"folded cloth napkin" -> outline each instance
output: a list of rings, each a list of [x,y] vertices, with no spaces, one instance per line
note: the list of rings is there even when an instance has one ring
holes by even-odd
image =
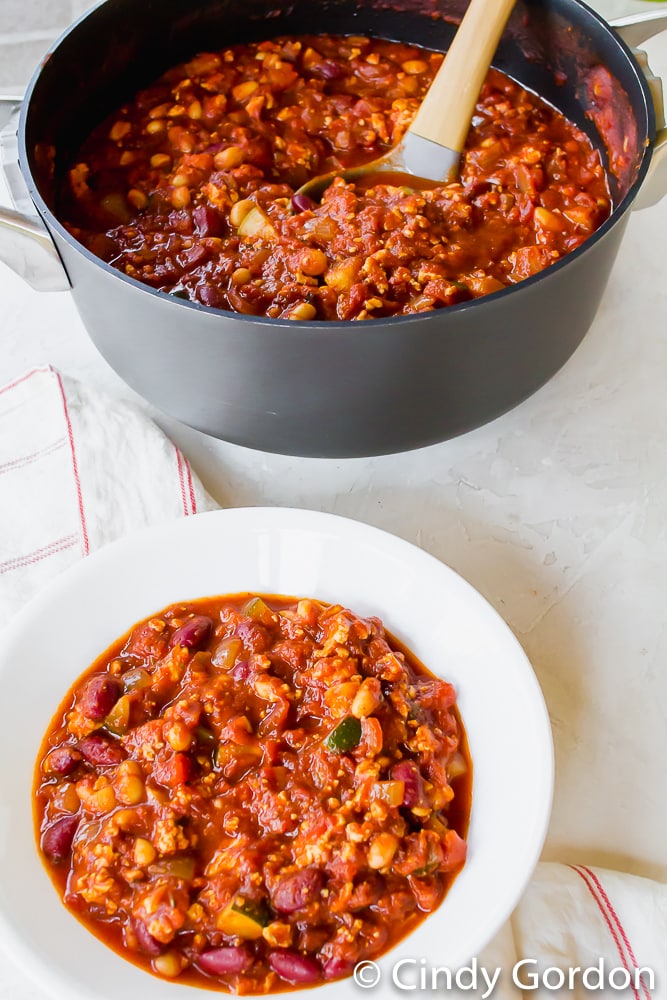
[[[556,997],[589,1000],[593,997],[621,997],[625,1000],[664,1000],[667,996],[667,886],[645,878],[583,865],[540,863],[515,911],[496,937],[478,958],[478,991],[460,994],[507,1000]],[[499,968],[497,984],[490,993],[481,971],[485,967],[489,980]]]
[[[29,372],[0,389],[0,512],[3,528],[0,532],[0,626],[40,587],[83,556],[130,531],[216,507],[181,453],[140,409],[91,389],[47,366]]]
[[[0,624],[6,621],[36,590],[82,556],[133,529],[215,507],[181,453],[139,409],[92,391],[49,367],[31,371],[0,390]],[[562,997],[578,1000],[598,996],[646,1000],[667,998],[667,886],[630,875],[586,867],[540,863],[514,914],[484,951],[459,968],[435,970],[423,967],[419,957],[395,970],[397,996],[404,992],[503,1000]],[[0,964],[0,1000],[46,1000],[9,964]]]

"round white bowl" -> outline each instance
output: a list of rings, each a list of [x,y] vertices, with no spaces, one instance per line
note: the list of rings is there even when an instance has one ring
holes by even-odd
[[[31,978],[56,1000],[117,1000],[122,997],[150,1000],[202,1000],[202,990],[153,977],[109,950],[65,909],[47,875],[34,842],[32,810],[33,770],[43,735],[66,690],[100,653],[135,623],[171,603],[211,595],[250,591],[312,597],[345,604],[361,615],[375,615],[435,673],[454,683],[475,769],[468,859],[440,908],[379,960],[381,983],[370,992],[374,998],[396,996],[390,972],[402,958],[416,959],[417,966],[459,968],[482,949],[514,908],[539,857],[549,819],[553,782],[553,750],[550,726],[540,688],[526,656],[510,630],[485,600],[453,571],[417,547],[377,529],[333,515],[293,509],[247,508],[218,511],[188,518],[123,539],[80,562],[34,599],[11,623],[0,649],[0,679],[4,708],[0,737],[0,940]],[[315,988],[324,1000],[360,997],[352,978]]]

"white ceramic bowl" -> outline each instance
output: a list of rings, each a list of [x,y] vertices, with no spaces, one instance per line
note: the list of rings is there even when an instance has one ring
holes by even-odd
[[[5,634],[0,653],[0,680],[4,707],[0,739],[0,939],[29,976],[56,1000],[118,1000],[122,998],[202,1000],[202,990],[154,978],[105,947],[64,908],[42,865],[34,840],[31,795],[34,766],[43,734],[66,690],[103,650],[139,620],[173,602],[211,595],[249,591],[313,597],[345,604],[361,615],[375,615],[434,672],[454,683],[475,766],[468,860],[440,908],[380,960],[381,983],[369,992],[374,998],[396,996],[390,981],[394,963],[406,958],[456,970],[480,951],[513,909],[539,857],[549,817],[553,779],[553,751],[549,722],[539,686],[522,648],[502,620],[478,593],[451,570],[420,549],[377,529],[332,515],[299,510],[248,508],[208,513],[146,531],[111,545],[73,567],[20,613]],[[360,990],[351,979],[317,988],[318,999],[359,998]]]

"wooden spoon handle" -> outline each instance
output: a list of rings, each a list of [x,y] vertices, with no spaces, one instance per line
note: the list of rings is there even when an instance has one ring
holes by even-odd
[[[409,131],[460,153],[466,140],[477,99],[515,0],[471,0],[446,56],[423,101]]]

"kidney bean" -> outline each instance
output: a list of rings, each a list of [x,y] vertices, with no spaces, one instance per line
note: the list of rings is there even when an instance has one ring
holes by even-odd
[[[244,681],[250,676],[251,668],[249,661],[239,661],[233,668],[230,673],[235,680]]]
[[[213,626],[213,622],[209,617],[201,615],[196,615],[189,619],[172,634],[170,642],[171,647],[179,645],[183,646],[189,649],[197,649],[204,645],[208,640]]]
[[[118,745],[109,741],[102,736],[97,734],[93,734],[86,737],[80,741],[78,747],[85,760],[95,766],[109,766],[117,764],[123,759],[124,755],[122,748]]]
[[[313,71],[328,80],[332,80],[339,79],[345,75],[345,69],[335,62],[331,60],[326,60],[313,66]]]
[[[314,210],[317,208],[316,202],[307,195],[297,193],[292,196],[291,203],[293,210],[298,213]]]
[[[424,796],[423,780],[420,772],[416,764],[411,761],[401,761],[392,768],[391,772],[391,776],[393,780],[404,782],[404,793],[402,805],[408,808],[416,806],[423,802]]]
[[[54,821],[44,832],[41,839],[41,846],[44,853],[54,861],[61,861],[68,857],[71,851],[73,840],[80,821],[80,815],[69,815]]]
[[[304,908],[318,897],[322,883],[321,873],[315,869],[306,869],[283,877],[274,888],[271,895],[272,902],[275,909],[283,913],[292,913]]]
[[[206,245],[202,243],[198,243],[189,249],[183,252],[183,259],[186,263],[188,268],[195,268],[205,260],[209,255],[209,251]]]
[[[199,301],[205,305],[214,308],[223,307],[225,304],[223,296],[215,286],[210,284],[200,283],[196,289],[196,296]]]
[[[315,982],[319,980],[321,972],[319,964],[313,959],[303,955],[291,949],[270,952],[268,960],[270,968],[286,981],[292,984],[305,984]]]
[[[335,979],[350,975],[354,968],[355,963],[340,957],[331,957],[325,964],[322,971],[325,979]]]
[[[253,957],[249,950],[242,946],[223,946],[225,947],[214,948],[204,952],[198,958],[197,963],[204,973],[216,976],[241,973],[249,969],[253,962]]]
[[[94,721],[99,721],[105,718],[111,710],[122,693],[122,685],[118,680],[107,674],[95,676],[86,684],[79,700],[79,706],[83,714],[88,718]]]
[[[60,777],[64,777],[70,774],[74,771],[81,760],[81,755],[77,750],[70,746],[65,746],[54,749],[48,756],[45,761],[45,772],[56,775]]]
[[[199,205],[194,209],[193,214],[196,230],[198,234],[206,237],[219,237],[223,235],[224,229],[223,220],[217,211],[207,205]]]
[[[163,949],[163,945],[155,938],[150,933],[143,922],[136,918],[132,918],[132,927],[136,936],[139,949],[151,957],[156,957],[162,953]]]

